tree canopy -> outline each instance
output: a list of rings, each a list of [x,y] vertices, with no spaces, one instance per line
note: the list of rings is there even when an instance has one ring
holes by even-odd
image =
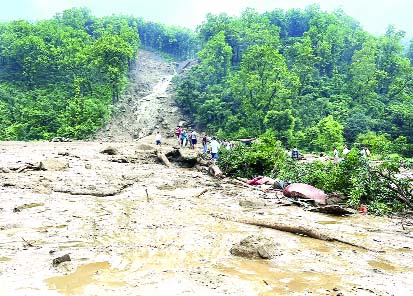
[[[386,139],[391,144],[388,153],[395,152],[409,156],[413,155],[413,89],[412,46],[405,50],[400,43],[403,33],[390,26],[384,36],[374,36],[363,30],[357,22],[340,10],[330,13],[324,12],[315,4],[304,9],[276,10],[261,14],[248,8],[239,18],[224,14],[207,16],[207,20],[197,29],[203,48],[198,54],[199,64],[191,69],[190,73],[179,82],[177,99],[183,109],[191,112],[196,123],[212,133],[219,131],[221,135],[230,138],[257,136],[270,129],[274,131],[277,138],[287,146],[298,145],[306,151],[332,151],[333,147],[341,148],[345,144],[362,144],[356,140],[368,135]]]
[[[89,136],[105,123],[111,115],[111,107],[119,98],[127,82],[126,77],[136,58],[139,47],[144,46],[153,50],[159,50],[179,58],[186,58],[194,54],[197,45],[194,33],[182,28],[171,28],[126,16],[115,16],[95,18],[87,8],[65,10],[49,20],[32,23],[22,20],[9,22],[0,24],[0,140],[22,140],[49,139],[56,136],[61,136],[79,139]]]

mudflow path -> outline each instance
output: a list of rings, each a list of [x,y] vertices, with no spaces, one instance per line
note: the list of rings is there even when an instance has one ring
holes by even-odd
[[[119,143],[82,142],[62,143],[34,142],[1,142],[0,166],[0,295],[25,295],[36,296],[59,295],[235,295],[413,295],[413,250],[412,226],[401,225],[401,220],[368,216],[335,217],[307,211],[285,202],[280,192],[265,193],[247,188],[241,188],[227,180],[216,180],[192,168],[183,168],[174,163],[168,168],[157,162],[154,156],[153,135],[135,142]],[[376,251],[371,251],[338,243],[322,241],[289,233],[218,219],[218,215],[300,224]],[[272,259],[249,259],[232,255],[230,251],[231,247],[250,235],[269,243]],[[53,267],[52,259],[68,254],[72,260]],[[110,156],[99,152],[110,144],[119,154]],[[168,139],[162,148],[164,152],[171,150],[176,140]],[[39,161],[43,161],[45,170],[33,170]],[[238,254],[249,253],[241,249]]]
[[[171,133],[179,122],[183,120],[183,116],[174,101],[171,80],[176,74],[175,65],[167,62],[161,57],[152,52],[142,50],[139,51],[136,63],[129,75],[129,85],[126,92],[115,106],[114,116],[108,124],[93,137],[93,140],[104,141],[125,142],[144,137],[160,131],[162,134]]]

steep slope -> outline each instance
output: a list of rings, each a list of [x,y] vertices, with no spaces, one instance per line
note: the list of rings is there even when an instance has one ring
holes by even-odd
[[[164,60],[163,58],[152,52],[141,50],[138,54],[136,65],[132,71],[129,78],[130,84],[126,92],[115,107],[115,114],[109,123],[93,137],[94,140],[105,141],[123,142],[141,138],[152,134],[159,130],[163,134],[172,132],[174,128],[183,118],[183,116],[174,102],[172,97],[171,80],[176,73],[174,65]]]

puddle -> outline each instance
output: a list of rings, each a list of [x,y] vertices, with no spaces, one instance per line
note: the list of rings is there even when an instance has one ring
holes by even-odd
[[[11,258],[5,257],[0,257],[0,262],[4,262],[11,261]]]
[[[390,264],[380,261],[370,260],[372,261],[368,261],[368,264],[373,267],[381,270],[390,271],[394,271],[398,269],[394,266]]]
[[[113,281],[113,277],[112,273],[114,272],[109,263],[105,261],[106,262],[97,262],[79,266],[75,272],[68,275],[52,277],[44,281],[50,289],[55,290],[65,295],[82,295],[85,287],[91,285],[117,287],[125,286],[125,282],[117,281]]]
[[[308,271],[294,272],[282,270],[277,267],[273,266],[271,262],[267,261],[247,260],[237,260],[233,266],[226,266],[222,265],[217,268],[219,271],[231,276],[235,276],[243,280],[255,283],[255,284],[260,296],[279,295],[292,295],[291,292],[300,293],[306,292],[311,293],[316,293],[320,290],[327,290],[339,287],[341,280],[339,276],[332,274]]]

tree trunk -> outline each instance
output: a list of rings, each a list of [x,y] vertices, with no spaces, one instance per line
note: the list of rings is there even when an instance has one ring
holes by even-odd
[[[266,221],[255,219],[240,219],[228,217],[223,217],[215,216],[219,218],[235,222],[263,227],[291,233],[301,235],[305,235],[312,238],[321,240],[326,241],[339,242],[355,247],[370,251],[383,253],[385,251],[379,251],[370,249],[366,247],[349,242],[339,238],[334,237],[321,233],[314,229],[299,225],[288,225],[283,223],[272,221]]]
[[[170,167],[171,165],[168,159],[163,153],[158,151],[156,155],[157,155],[157,157],[165,166]]]
[[[223,177],[223,173],[222,172],[218,166],[213,164],[214,165],[209,166],[208,171],[209,174],[214,177]]]

